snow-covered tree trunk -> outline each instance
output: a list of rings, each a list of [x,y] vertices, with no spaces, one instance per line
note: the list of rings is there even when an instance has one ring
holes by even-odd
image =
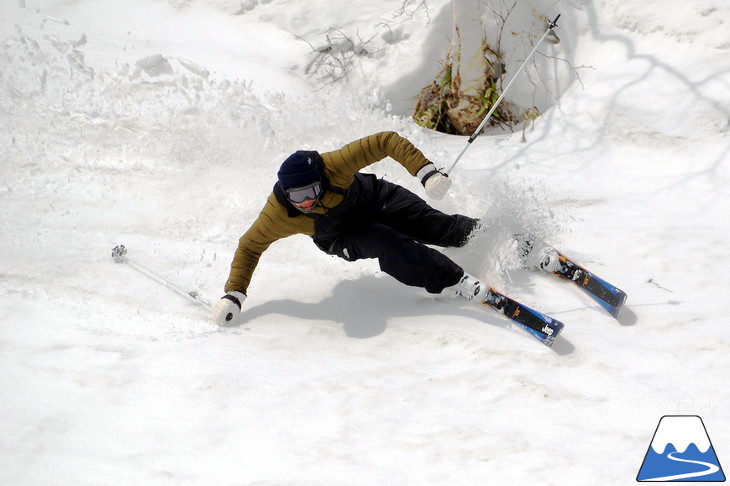
[[[478,127],[484,115],[498,95],[496,87],[502,73],[500,60],[495,50],[488,45],[480,0],[451,0],[452,16],[452,35],[450,51],[444,67],[433,82],[421,91],[414,116],[416,122],[426,127],[449,133],[471,135]],[[494,118],[500,121],[512,121],[511,115],[505,107],[497,111]]]
[[[451,123],[459,133],[473,132],[479,125],[479,121],[474,121],[482,106],[481,98],[487,89],[487,73],[489,65],[485,56],[486,35],[481,21],[480,0],[451,0],[452,14],[452,37],[449,61],[451,66],[451,83],[450,92],[451,98],[448,103],[447,113]]]

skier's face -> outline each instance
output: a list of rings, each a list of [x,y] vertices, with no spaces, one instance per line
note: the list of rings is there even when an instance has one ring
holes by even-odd
[[[311,199],[305,201],[301,203],[292,203],[295,207],[301,211],[306,213],[311,212],[316,204],[317,200],[315,199]]]
[[[296,208],[303,212],[307,213],[313,210],[322,191],[321,181],[315,181],[315,182],[305,186],[287,189],[286,193],[289,200]]]

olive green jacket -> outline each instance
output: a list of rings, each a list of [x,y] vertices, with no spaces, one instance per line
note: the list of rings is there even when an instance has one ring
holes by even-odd
[[[254,271],[263,252],[274,242],[280,239],[297,234],[315,236],[315,219],[302,214],[295,217],[290,216],[285,206],[280,203],[272,192],[257,219],[240,239],[231,267],[230,274],[225,286],[225,292],[236,291],[246,293]],[[368,166],[387,157],[391,157],[402,165],[414,176],[421,168],[430,163],[419,150],[406,139],[393,132],[381,132],[350,143],[336,151],[321,154],[324,164],[324,175],[333,187],[348,188],[353,182],[355,173]],[[343,201],[344,195],[331,191],[325,191],[312,213],[321,215],[334,208]]]

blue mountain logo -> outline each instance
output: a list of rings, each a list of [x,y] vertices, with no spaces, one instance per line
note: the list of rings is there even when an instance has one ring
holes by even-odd
[[[701,482],[724,482],[726,479],[708,435],[702,419],[698,416],[664,416],[660,420],[637,477],[637,481],[660,482],[682,482],[686,481]]]

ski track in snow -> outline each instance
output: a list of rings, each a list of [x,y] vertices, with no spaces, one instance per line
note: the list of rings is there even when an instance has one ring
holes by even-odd
[[[219,297],[238,238],[259,212],[273,185],[279,162],[295,149],[330,150],[378,130],[397,130],[441,165],[448,166],[466,141],[419,129],[407,115],[414,94],[440,70],[449,31],[449,2],[439,0],[398,16],[390,2],[205,1],[41,2],[22,0],[5,5],[0,20],[0,312],[0,483],[21,486],[40,484],[313,485],[344,484],[625,484],[633,481],[659,417],[673,413],[702,414],[721,461],[730,447],[730,342],[727,331],[728,230],[730,133],[728,5],[719,0],[604,2],[554,6],[535,0],[524,8],[561,13],[560,44],[545,48],[515,92],[545,107],[535,124],[523,133],[498,131],[478,137],[454,173],[452,190],[436,208],[481,217],[490,230],[465,247],[444,252],[503,292],[567,324],[551,350],[491,312],[403,286],[381,274],[374,262],[346,263],[319,252],[305,236],[274,243],[261,260],[240,320],[227,329],[211,326],[203,310],[110,257],[112,246],[125,243],[133,260],[209,300]],[[567,282],[517,269],[508,236],[519,228],[537,233],[595,273],[628,292],[627,308],[617,322]],[[348,80],[330,86],[324,73],[303,74],[327,27],[367,43],[368,54],[354,58]],[[423,195],[421,185],[393,161],[384,161],[370,170]],[[515,14],[505,42],[528,46],[522,25],[543,31],[529,14]],[[531,91],[540,78],[554,81],[554,96]]]

